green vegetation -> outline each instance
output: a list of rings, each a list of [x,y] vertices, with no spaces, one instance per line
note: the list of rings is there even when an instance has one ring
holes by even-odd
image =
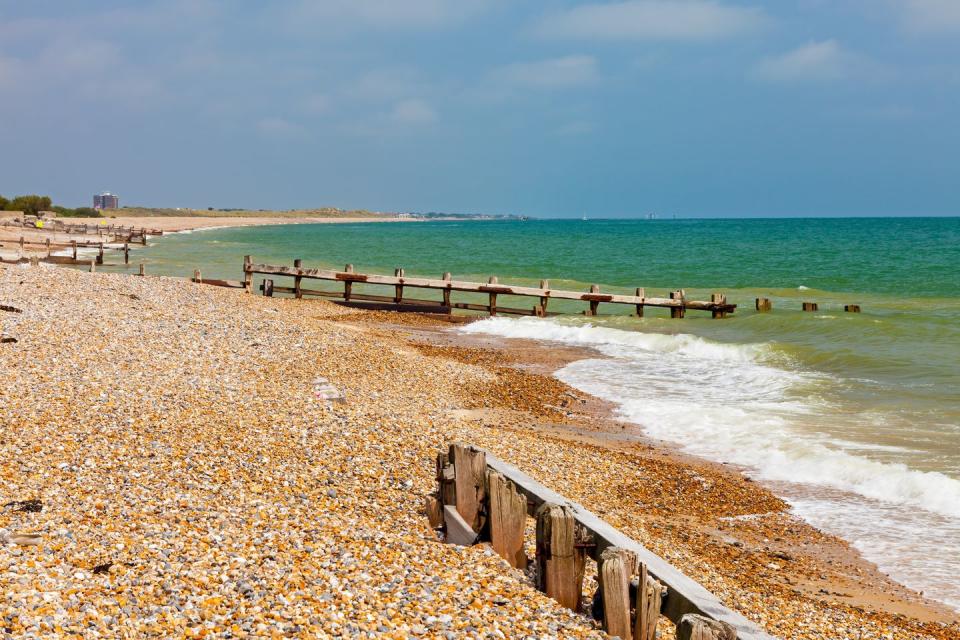
[[[54,211],[58,217],[102,217],[100,212],[92,208],[86,207],[81,207],[73,209],[52,204],[52,199],[48,196],[33,195],[16,196],[11,200],[0,195],[0,210],[23,212],[26,215],[35,216],[44,211]]]

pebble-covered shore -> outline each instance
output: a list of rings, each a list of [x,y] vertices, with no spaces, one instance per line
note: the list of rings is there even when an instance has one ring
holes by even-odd
[[[763,536],[788,539],[795,524],[778,499],[747,482],[635,450],[614,451],[531,428],[537,421],[564,422],[563,402],[578,402],[576,394],[543,376],[512,374],[467,352],[419,346],[396,333],[349,321],[354,313],[324,302],[271,299],[170,279],[83,272],[49,267],[0,266],[0,303],[23,311],[0,311],[0,331],[17,341],[0,344],[0,630],[7,637],[307,637],[572,638],[605,636],[593,621],[558,606],[483,546],[463,549],[438,543],[421,512],[423,496],[433,489],[433,455],[452,440],[483,445],[609,520],[669,559],[739,610],[783,638],[960,638],[960,626],[873,612],[804,595],[786,583],[758,574],[802,558],[778,559],[717,542],[685,522],[708,521],[736,536],[753,527]]]

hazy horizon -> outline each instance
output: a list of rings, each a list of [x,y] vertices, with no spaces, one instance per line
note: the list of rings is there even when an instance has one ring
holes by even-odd
[[[900,0],[776,3],[769,0],[627,0],[622,2],[465,0],[294,0],[235,4],[220,0],[94,0],[80,4],[54,0],[0,4],[0,146],[0,195],[42,193],[67,206],[90,206],[92,194],[110,189],[125,203],[160,202],[196,207],[306,208],[317,205],[375,210],[475,212],[552,217],[642,217],[647,211],[687,218],[955,216],[960,212],[957,105],[960,87],[960,1]]]

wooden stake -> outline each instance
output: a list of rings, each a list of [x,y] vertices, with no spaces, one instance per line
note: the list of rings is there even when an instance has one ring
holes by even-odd
[[[768,312],[772,311],[773,307],[771,299],[765,298],[756,298],[755,303],[757,312]]]
[[[684,318],[685,314],[685,309],[682,305],[678,307],[670,307],[671,318]],[[678,290],[670,292],[670,299],[675,300],[681,300],[681,303],[685,296],[683,290]]]
[[[697,614],[686,614],[681,618],[677,628],[677,640],[736,640],[737,636],[735,628],[729,624],[713,620]]]
[[[575,548],[575,519],[573,513],[569,508],[550,503],[543,503],[536,512],[536,551],[538,588],[561,604],[575,611],[579,612],[584,568],[584,555]]]
[[[145,276],[145,263],[141,262],[139,266],[139,275],[141,276]]]
[[[617,636],[624,640],[632,640],[632,634],[630,608],[630,583],[635,557],[626,550],[616,547],[609,547],[602,552],[598,565],[598,579],[604,607],[604,630],[611,636]]]
[[[96,265],[96,260],[91,258],[89,272],[94,274]]]
[[[124,262],[125,264],[129,264],[129,244],[125,242],[123,247],[124,253]]]
[[[438,454],[436,465],[437,471],[438,493],[440,499],[443,505],[456,505],[456,493],[455,474],[453,466],[450,462],[448,452],[442,452]]]
[[[489,293],[489,314],[492,316],[496,316],[497,294],[495,293]],[[490,276],[487,283],[493,285],[498,284],[498,280],[497,276]]]
[[[301,283],[302,277],[298,274],[294,279],[295,299],[302,299]],[[294,259],[294,268],[300,270],[302,266],[302,259]]]
[[[636,305],[636,317],[640,318],[644,317],[644,306],[642,303]],[[645,288],[636,288],[635,292],[635,296],[641,298],[645,297]]]
[[[262,286],[263,288],[263,295],[266,297],[273,297],[273,286],[274,284],[272,279],[264,279]]]
[[[546,317],[547,305],[549,301],[549,296],[541,296],[539,299],[539,306],[537,315],[541,317]],[[547,291],[549,290],[549,280],[543,278],[540,282],[540,289]]]
[[[591,316],[596,316],[598,313],[599,301],[589,301],[589,310],[586,315]],[[600,286],[596,284],[592,284],[590,290],[590,294],[600,294]]]
[[[73,260],[77,260],[77,241],[75,240],[71,240],[72,252],[72,256]]]
[[[49,237],[47,238],[46,239],[46,245],[47,257],[49,258],[51,254],[51,242]]]
[[[648,575],[647,565],[641,563],[638,570],[639,576],[638,589],[635,607],[636,611],[634,630],[634,640],[655,640],[656,636],[657,621],[660,615],[662,600],[666,590],[663,585]]]
[[[201,273],[200,270],[194,270],[193,281],[196,283],[202,283]]]
[[[344,281],[344,300],[349,302],[352,292],[352,281]],[[344,271],[346,273],[354,273],[354,266],[351,264],[346,264]]]
[[[846,305],[844,306],[844,310],[845,312],[854,313],[860,313],[861,309],[860,305]]]
[[[395,285],[395,289],[394,304],[401,304],[403,295],[403,286],[404,285],[400,284]],[[404,268],[396,268],[394,276],[400,278],[404,277]]]
[[[486,477],[486,460],[484,452],[462,444],[451,444],[449,451],[449,458],[453,464],[455,476],[456,496],[456,509],[470,527],[476,532],[481,532],[485,523],[484,504],[487,496]]]
[[[442,289],[443,306],[451,309],[452,314],[451,301],[451,288]],[[444,272],[442,276],[442,280],[446,282],[452,281],[452,274],[449,272]]]
[[[719,293],[713,293],[711,296],[711,303],[719,305],[726,305],[726,295]],[[727,314],[725,310],[719,309],[712,309],[712,318],[717,319],[725,318]]]
[[[249,255],[245,255],[243,264],[244,280],[244,288],[247,293],[252,293],[252,280],[253,274],[249,270],[252,264],[252,257]]]
[[[802,310],[805,312],[814,312],[818,311],[818,304],[814,302],[802,302]]]
[[[494,550],[514,568],[525,569],[527,565],[527,558],[523,549],[525,528],[527,515],[527,501],[525,496],[518,491],[514,483],[498,472],[488,470],[487,478],[490,504],[489,511],[491,544]]]

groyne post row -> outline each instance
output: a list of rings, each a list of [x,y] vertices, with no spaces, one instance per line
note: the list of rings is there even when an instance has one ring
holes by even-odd
[[[717,597],[645,547],[620,532],[581,505],[563,497],[485,450],[457,443],[436,457],[437,490],[425,499],[425,512],[432,528],[443,530],[447,542],[467,546],[485,541],[513,567],[524,570],[528,562],[524,549],[524,534],[528,516],[536,519],[537,588],[569,608],[580,612],[585,563],[590,559],[596,562],[599,586],[592,608],[594,615],[602,619],[606,631],[625,640],[654,640],[660,614],[677,625],[677,637],[682,640],[776,640],[752,622],[722,604]]]
[[[104,250],[110,250],[123,251],[124,264],[129,264],[130,246],[129,242],[116,243],[72,240],[68,243],[61,241],[53,241],[48,237],[42,241],[28,240],[23,235],[18,240],[19,258],[14,260],[0,260],[0,262],[19,263],[35,260],[53,264],[87,264],[89,260],[78,260],[78,248],[94,248],[99,249],[95,258],[96,264],[104,265]],[[28,246],[35,246],[44,247],[47,256],[41,258],[37,256],[25,257],[24,252]],[[53,256],[53,250],[71,249],[72,256]]]
[[[149,235],[163,235],[163,230],[157,229],[137,228],[133,226],[126,226],[110,224],[102,225],[92,225],[66,222],[59,219],[43,220],[43,227],[37,227],[35,223],[20,219],[5,219],[0,222],[2,226],[23,228],[41,232],[52,232],[76,235],[95,235],[101,238],[106,237],[108,242],[121,242],[146,244]]]
[[[756,298],[755,303],[756,312],[764,313],[773,311],[773,304],[771,300],[767,298]],[[816,312],[820,309],[818,303],[805,301],[800,304],[803,312]],[[851,313],[861,313],[861,306],[858,304],[846,304],[844,307],[844,312]]]
[[[245,256],[243,265],[244,283],[229,281],[224,286],[242,286],[250,293],[254,274],[291,277],[295,280],[293,287],[277,286],[272,279],[265,279],[261,289],[265,295],[287,293],[299,298],[305,295],[342,299],[341,304],[377,310],[417,311],[449,314],[454,309],[480,311],[495,315],[499,313],[542,317],[548,315],[547,306],[551,299],[582,301],[589,303],[584,315],[598,315],[600,303],[633,305],[637,316],[643,316],[644,307],[670,308],[671,318],[683,318],[687,310],[710,311],[713,318],[723,318],[736,310],[736,305],[727,303],[725,295],[718,293],[712,295],[709,301],[689,300],[682,289],[671,292],[669,298],[647,297],[643,288],[638,288],[634,296],[601,293],[599,285],[593,285],[588,293],[550,289],[548,280],[541,281],[540,288],[499,284],[497,276],[492,276],[486,284],[453,280],[449,271],[439,279],[407,277],[402,268],[395,269],[394,276],[356,273],[352,265],[348,264],[343,271],[311,268],[303,268],[301,260],[296,260],[293,267],[254,263],[250,256]],[[498,305],[498,296],[505,295],[537,298],[538,303],[531,310]],[[394,296],[355,293],[352,286],[356,283],[394,286]],[[303,279],[343,282],[343,291],[310,290],[302,287]],[[404,297],[404,291],[407,287],[442,291],[443,299],[439,301]],[[453,302],[450,297],[453,291],[484,294],[488,295],[488,304]]]

